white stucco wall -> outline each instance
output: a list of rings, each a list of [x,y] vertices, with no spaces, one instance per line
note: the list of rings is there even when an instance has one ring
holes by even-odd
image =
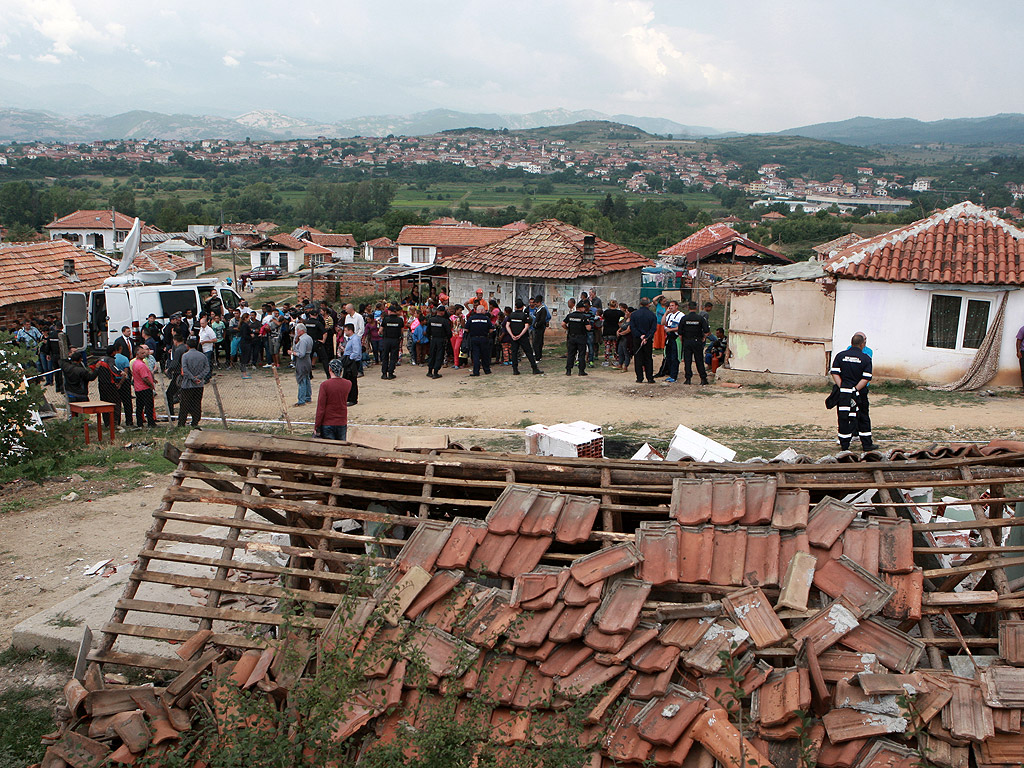
[[[850,280],[838,280],[832,342],[835,350],[845,349],[854,333],[859,331],[867,334],[867,345],[873,349],[873,370],[875,379],[907,379],[932,383],[948,383],[956,380],[968,369],[976,353],[974,349],[953,350],[926,347],[931,301],[931,296],[936,293],[992,301],[989,317],[990,328],[1004,292],[1000,290],[949,290],[933,287],[917,289],[914,284]],[[1019,365],[1015,351],[1015,339],[1018,328],[1024,323],[1024,292],[1010,288],[1000,352],[999,371],[991,384],[995,386],[1021,386]]]
[[[413,266],[418,266],[426,263],[433,264],[436,258],[437,250],[435,246],[398,245],[398,263]],[[412,249],[426,247],[428,250],[428,262],[413,262],[412,255]]]

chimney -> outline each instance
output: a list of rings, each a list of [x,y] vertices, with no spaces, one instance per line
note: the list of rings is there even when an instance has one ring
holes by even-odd
[[[584,262],[593,262],[595,258],[595,236],[589,234],[584,236],[583,243],[583,253],[582,258]]]
[[[75,262],[73,258],[67,258],[63,260],[63,273],[69,276],[74,276],[76,273],[75,266]]]

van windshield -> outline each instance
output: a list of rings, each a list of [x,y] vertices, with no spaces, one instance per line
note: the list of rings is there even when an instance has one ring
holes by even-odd
[[[240,306],[240,297],[231,289],[222,288],[220,291],[221,296],[224,305],[227,310],[232,311]]]

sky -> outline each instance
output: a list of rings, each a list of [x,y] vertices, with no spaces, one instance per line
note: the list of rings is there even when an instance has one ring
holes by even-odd
[[[765,132],[863,115],[931,120],[1024,111],[1024,58],[1018,54],[1024,3],[1012,0],[968,4],[960,0],[860,0],[856,2],[731,0],[450,0],[440,3],[417,0],[161,0],[0,0],[0,107],[45,109],[64,114],[116,114],[130,110],[233,116],[259,109],[323,121],[382,114],[398,115],[438,108],[470,112],[520,113],[559,108],[656,117],[726,131]]]

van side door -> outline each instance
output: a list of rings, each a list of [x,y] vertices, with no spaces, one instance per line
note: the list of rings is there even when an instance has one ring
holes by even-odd
[[[121,334],[121,328],[127,326],[134,330],[132,313],[128,290],[121,288],[107,288],[106,292],[106,337],[101,339],[100,343],[103,348],[113,343]]]

